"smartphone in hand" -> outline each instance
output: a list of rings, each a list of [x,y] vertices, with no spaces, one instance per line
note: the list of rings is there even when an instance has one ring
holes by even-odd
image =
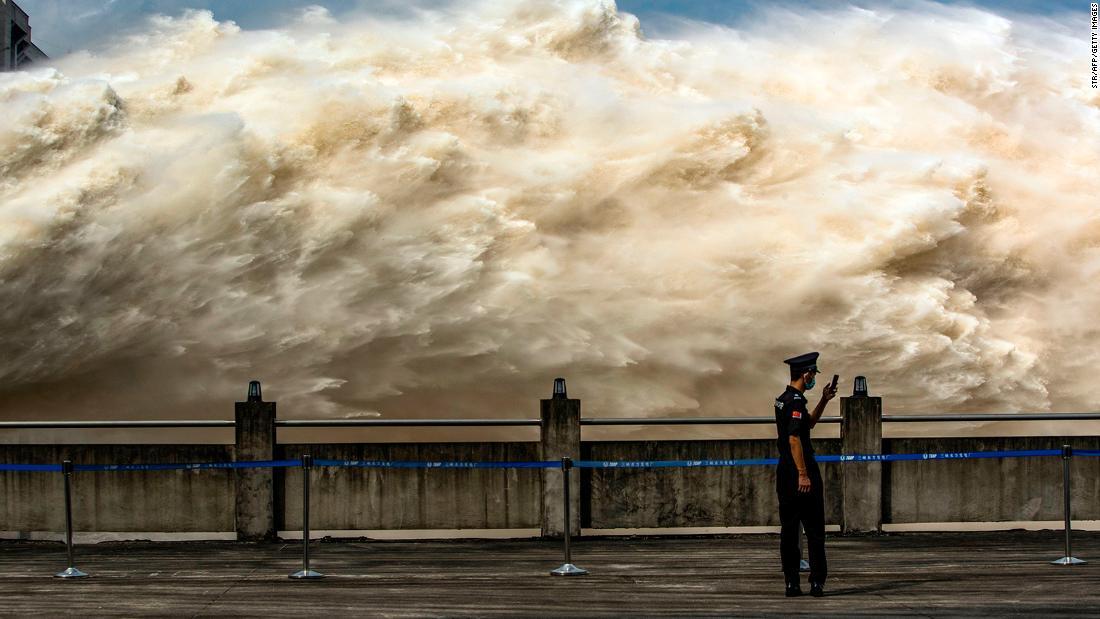
[[[839,375],[835,374],[834,373],[830,387],[835,390],[837,386]]]

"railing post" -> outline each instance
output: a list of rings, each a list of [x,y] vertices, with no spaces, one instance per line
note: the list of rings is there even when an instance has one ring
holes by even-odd
[[[561,468],[563,481],[562,487],[563,521],[563,534],[564,564],[550,573],[554,575],[565,576],[574,576],[585,575],[589,572],[574,565],[571,560],[570,531],[571,527],[567,524],[571,521],[570,472],[572,468],[572,459],[563,456]]]
[[[74,566],[73,547],[72,503],[71,496],[71,479],[73,471],[73,464],[71,460],[65,460],[62,464],[62,471],[64,478],[64,492],[67,560],[67,569],[55,574],[56,577],[65,578],[77,578],[89,576],[87,574],[78,569]]]
[[[270,468],[236,469],[236,528],[238,540],[254,540],[274,539],[276,535],[274,512],[274,470]],[[274,459],[276,437],[275,430],[276,402],[263,402],[258,381],[251,381],[247,401],[235,403],[235,461],[261,461]]]
[[[1057,565],[1078,565],[1087,563],[1086,561],[1073,557],[1071,541],[1071,516],[1072,512],[1071,499],[1071,463],[1073,452],[1071,445],[1063,445],[1062,451],[1063,467],[1063,498],[1064,520],[1064,556],[1050,563]]]
[[[842,463],[842,519],[841,526],[844,533],[881,531],[882,521],[882,463],[878,462]],[[841,398],[841,441],[843,454],[882,454],[882,398],[863,395]],[[861,389],[859,393],[867,393]]]
[[[580,400],[567,398],[564,379],[555,379],[553,395],[550,399],[541,399],[541,460],[547,460],[565,457],[580,460],[581,452]],[[551,469],[542,469],[542,505],[541,532],[543,537],[557,537],[563,535],[565,522],[561,498],[566,477]],[[570,482],[570,534],[576,536],[580,535],[580,479],[575,475]]]
[[[311,455],[304,453],[301,457],[303,495],[302,499],[303,511],[302,521],[303,531],[303,569],[288,576],[293,579],[315,579],[324,578],[323,574],[310,569],[310,557],[309,553],[310,543],[310,532],[309,517],[311,473],[313,461]]]

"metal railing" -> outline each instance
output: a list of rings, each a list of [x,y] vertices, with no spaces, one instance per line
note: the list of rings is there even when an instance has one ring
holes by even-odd
[[[883,415],[882,419],[883,423],[941,422],[986,422],[1009,421],[1077,421],[1100,420],[1100,413],[990,413],[968,414],[916,415]],[[730,425],[775,424],[775,417],[721,417],[719,418],[582,418],[580,424],[585,425]],[[841,423],[841,417],[821,417],[818,423]]]
[[[60,421],[8,421],[0,422],[0,429],[107,429],[130,428],[170,428],[193,427],[218,428],[235,428],[235,420],[168,420],[144,421],[132,420],[86,421],[62,420]]]
[[[490,426],[538,426],[542,423],[536,419],[329,419],[307,420],[282,420],[276,419],[274,423],[275,427],[344,427],[351,426],[374,427],[475,426],[483,427]],[[116,429],[139,428],[235,428],[235,420],[164,420],[148,421],[126,420],[90,421],[61,420],[57,421],[0,421],[0,430],[7,429]]]
[[[539,419],[334,419],[274,420],[275,427],[305,428],[346,427],[534,427],[542,425]],[[112,429],[141,428],[234,428],[234,420],[103,420],[91,421],[59,420],[55,421],[0,421],[0,429]],[[999,413],[924,415],[882,415],[883,423],[966,422],[971,423],[1013,421],[1100,421],[1100,412],[1069,413],[1053,412],[1049,413]],[[599,426],[646,425],[768,425],[776,423],[774,417],[679,417],[649,418],[581,417],[580,425]],[[841,423],[841,417],[821,417],[818,423]]]
[[[883,415],[883,422],[901,423],[924,422],[983,422],[1006,421],[1077,421],[1100,420],[1100,412],[1070,413],[1000,413],[928,415]]]
[[[450,427],[473,426],[477,427],[540,426],[542,421],[535,419],[337,419],[315,420],[281,420],[275,419],[275,427],[345,427],[349,426],[370,427],[429,427],[446,426]]]
[[[774,417],[741,417],[695,418],[582,418],[580,421],[581,425],[761,425],[770,424],[774,425],[776,421]],[[819,419],[819,423],[837,423],[841,422],[841,417],[823,417]]]

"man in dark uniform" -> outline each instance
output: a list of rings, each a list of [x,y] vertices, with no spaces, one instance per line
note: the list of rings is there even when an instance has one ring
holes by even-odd
[[[802,594],[799,583],[799,567],[801,556],[799,540],[799,522],[804,527],[808,543],[810,570],[811,595],[822,597],[827,570],[824,542],[824,511],[822,478],[815,459],[810,437],[810,430],[820,418],[826,405],[835,395],[836,389],[828,384],[824,387],[822,397],[812,413],[808,412],[805,391],[813,388],[818,370],[816,363],[819,353],[813,352],[784,360],[790,367],[791,382],[775,402],[779,457],[776,482],[781,522],[781,560],[786,583],[786,595],[792,597]]]

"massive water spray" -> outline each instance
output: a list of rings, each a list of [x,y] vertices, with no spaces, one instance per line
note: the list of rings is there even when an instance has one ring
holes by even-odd
[[[772,10],[736,29],[691,23],[667,39],[647,39],[635,19],[606,1],[459,3],[401,18],[335,18],[315,7],[281,29],[249,32],[199,11],[152,20],[139,35],[106,52],[73,54],[50,67],[0,76],[0,417],[222,417],[250,378],[260,377],[285,416],[528,416],[560,374],[591,415],[767,414],[787,378],[783,357],[820,350],[825,374],[867,375],[873,392],[890,398],[890,411],[1095,410],[1100,260],[1100,95],[1087,87],[1086,39],[1062,23],[1015,20],[975,9],[923,4],[906,9]]]

